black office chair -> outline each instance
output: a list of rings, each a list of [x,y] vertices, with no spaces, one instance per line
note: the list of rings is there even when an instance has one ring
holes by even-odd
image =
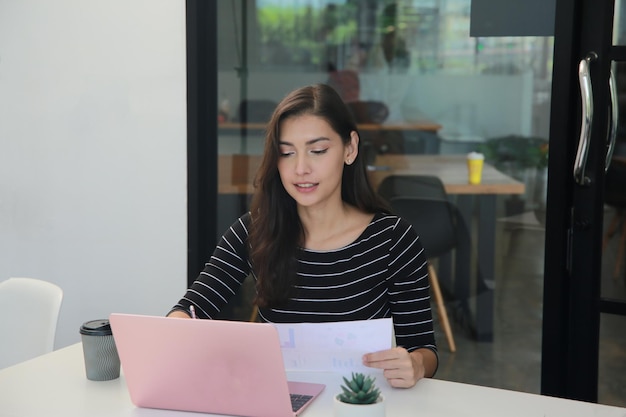
[[[360,130],[361,142],[371,145],[377,154],[391,153],[398,154],[404,153],[404,137],[402,133],[398,131],[390,131],[381,128],[374,130]],[[389,108],[384,102],[372,100],[361,100],[357,101],[346,102],[347,106],[354,118],[357,124],[381,125],[389,117]]]
[[[388,106],[384,103],[379,101],[365,100],[360,100],[346,103],[356,122],[364,124],[381,124],[386,120],[389,115],[389,111]]]
[[[456,348],[441,290],[438,277],[430,261],[449,253],[459,245],[460,239],[469,239],[469,233],[464,221],[455,205],[450,202],[442,182],[436,176],[390,175],[381,182],[377,192],[388,202],[395,213],[413,225],[419,236],[429,263],[428,267],[433,297],[436,303],[439,316],[450,350],[455,353]]]

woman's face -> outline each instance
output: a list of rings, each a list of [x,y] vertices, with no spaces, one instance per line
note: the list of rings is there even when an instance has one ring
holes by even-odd
[[[329,203],[336,204],[341,204],[341,186],[344,164],[352,164],[357,154],[358,136],[356,132],[352,132],[350,144],[345,145],[340,137],[323,118],[311,115],[292,116],[281,122],[279,142],[280,153],[278,163],[278,170],[283,185],[288,193],[296,202],[300,208],[325,208]]]

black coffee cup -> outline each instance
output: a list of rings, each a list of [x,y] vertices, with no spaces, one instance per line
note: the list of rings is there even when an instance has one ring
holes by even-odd
[[[110,325],[109,320],[105,319],[99,319],[86,322],[80,327],[80,331],[82,342],[85,365],[86,375],[89,380],[98,381],[104,381],[118,378],[120,374],[120,361]]]

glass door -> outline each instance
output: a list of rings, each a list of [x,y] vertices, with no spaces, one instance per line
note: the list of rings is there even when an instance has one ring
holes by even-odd
[[[611,218],[602,203],[604,174],[600,165],[605,151],[608,128],[608,60],[620,61],[621,46],[611,47],[612,8],[558,4],[556,33],[559,45],[552,36],[470,36],[470,0],[400,0],[394,1],[312,0],[296,2],[285,0],[221,0],[196,21],[199,40],[211,29],[214,42],[197,48],[199,56],[206,55],[217,74],[209,83],[211,104],[197,111],[198,120],[211,119],[211,134],[198,133],[198,142],[217,154],[189,148],[199,167],[197,193],[211,210],[197,209],[198,220],[190,219],[190,234],[210,220],[215,228],[201,227],[216,239],[248,206],[251,183],[262,148],[264,120],[271,109],[288,91],[305,84],[324,82],[333,84],[348,101],[360,100],[385,104],[384,118],[363,124],[362,136],[382,158],[396,155],[460,157],[473,150],[485,152],[490,166],[517,184],[511,191],[483,199],[485,206],[455,194],[470,221],[472,231],[489,238],[486,243],[473,234],[473,247],[487,246],[489,257],[472,253],[464,272],[473,291],[460,300],[454,292],[455,269],[454,260],[438,265],[442,281],[458,351],[449,352],[443,335],[439,332],[440,367],[436,378],[524,391],[585,398],[578,388],[566,388],[574,374],[571,370],[577,359],[592,357],[595,364],[584,375],[605,374],[608,381],[626,373],[610,369],[620,354],[618,348],[604,354],[598,363],[598,348],[580,346],[578,338],[616,342],[615,324],[597,317],[599,309],[619,308],[599,298],[600,288],[584,279],[601,271],[604,228],[595,222],[609,223]],[[581,111],[578,66],[591,50],[599,56],[589,60],[595,114],[585,173],[592,181],[585,186],[573,183],[573,167],[579,140]],[[246,293],[230,316],[246,319]],[[610,251],[620,245],[618,237],[609,240],[604,258],[617,257]],[[489,213],[491,220],[484,229],[476,220],[475,212]],[[195,250],[199,261],[210,254],[211,246]],[[583,31],[574,23],[584,19],[595,22]],[[485,331],[482,338],[476,334],[477,314]],[[624,399],[611,397],[607,403],[625,406]],[[613,287],[602,286],[603,295],[614,295]],[[198,67],[198,79],[211,71]],[[190,92],[205,97],[190,83]],[[548,153],[550,178],[546,194]],[[601,37],[597,43],[589,43],[594,36]],[[389,128],[399,124],[412,129]],[[490,262],[478,272],[480,262]],[[615,385],[604,389],[615,393]],[[206,4],[190,0],[187,4]]]
[[[613,155],[615,141],[621,142],[623,133],[620,127],[620,83],[615,82],[626,58],[624,47],[614,44],[623,28],[621,5],[614,6],[612,1],[599,2],[583,0],[575,4],[571,2],[557,2],[550,138],[550,148],[558,151],[560,158],[550,158],[547,209],[544,296],[542,367],[542,393],[588,401],[598,401],[599,365],[621,369],[625,366],[623,355],[606,366],[600,352],[608,347],[623,349],[623,337],[603,334],[600,329],[623,327],[624,319],[613,317],[626,312],[625,304],[617,298],[624,293],[613,283],[607,288],[602,257],[609,252],[608,242],[603,251],[603,237],[611,235],[605,225],[605,213],[613,213],[619,216],[625,188],[615,190],[613,183],[619,158],[618,154]],[[609,380],[600,381],[608,392],[603,401],[620,401],[611,387],[624,382],[618,372]]]
[[[456,176],[441,172],[439,161],[459,161],[465,170],[464,158],[471,150],[483,152],[498,182],[469,189],[464,171],[450,183],[449,193],[470,225],[473,242],[463,256],[444,257],[436,264],[457,345],[457,352],[450,352],[440,325],[436,322],[441,362],[438,378],[539,393],[540,378],[541,318],[545,193],[553,39],[549,36],[470,36],[471,4],[469,0],[326,1],[224,0],[217,2],[218,61],[217,110],[218,166],[217,230],[219,234],[247,209],[251,181],[262,150],[263,124],[275,104],[289,91],[303,85],[321,82],[332,84],[353,108],[383,109],[358,120],[361,138],[375,154],[373,168],[404,157],[432,175]],[[520,366],[512,366],[506,355],[519,358]],[[527,305],[532,305],[532,314],[518,313]],[[521,296],[519,286],[528,290]]]

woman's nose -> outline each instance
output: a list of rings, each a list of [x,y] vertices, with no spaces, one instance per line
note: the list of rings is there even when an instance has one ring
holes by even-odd
[[[295,170],[296,174],[300,175],[308,173],[310,171],[310,167],[308,159],[306,155],[299,154],[296,158],[295,166]]]

